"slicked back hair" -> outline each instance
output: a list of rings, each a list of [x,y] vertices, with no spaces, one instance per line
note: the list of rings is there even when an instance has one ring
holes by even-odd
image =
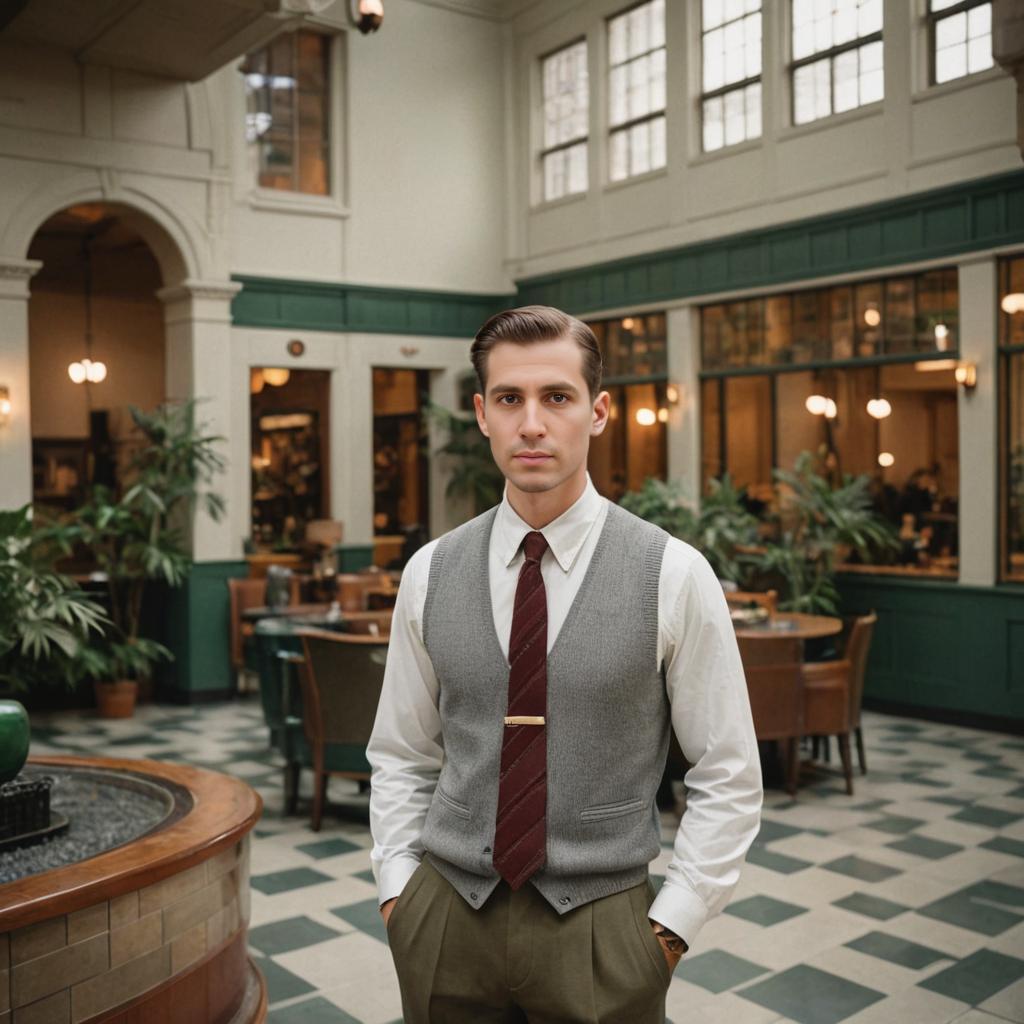
[[[556,308],[542,305],[530,305],[502,311],[488,319],[477,333],[471,348],[471,359],[480,385],[481,393],[486,394],[486,375],[488,354],[495,345],[502,342],[511,342],[522,345],[538,342],[559,340],[564,337],[572,338],[582,351],[582,371],[592,400],[600,391],[603,368],[601,355],[595,335],[588,325]]]

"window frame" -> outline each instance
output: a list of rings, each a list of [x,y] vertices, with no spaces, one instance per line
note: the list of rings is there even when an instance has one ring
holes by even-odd
[[[644,178],[648,175],[664,172],[668,166],[668,99],[667,76],[668,60],[667,5],[670,0],[666,0],[665,21],[665,38],[663,44],[652,48],[614,65],[611,59],[611,22],[653,2],[653,0],[638,0],[604,18],[604,45],[607,97],[606,109],[607,131],[605,138],[607,167],[606,184],[613,187]],[[666,79],[665,102],[660,109],[613,125],[611,119],[611,105],[612,101],[611,78],[614,70],[649,56],[659,50],[664,50],[666,55]],[[665,163],[642,172],[628,173],[621,178],[613,178],[611,172],[612,137],[620,133],[627,133],[637,125],[654,121],[657,117],[665,120]]]
[[[961,81],[992,70],[996,65],[994,58],[992,66],[974,72],[968,71],[963,75],[953,77],[943,82],[939,82],[936,75],[937,69],[936,28],[939,21],[945,20],[959,13],[963,13],[986,4],[992,5],[992,0],[962,0],[940,11],[931,11],[931,0],[926,0],[926,8],[925,17],[927,24],[928,58],[928,87],[945,86],[953,82]]]
[[[587,194],[591,187],[590,158],[591,154],[590,137],[591,104],[589,39],[586,34],[580,34],[568,42],[558,46],[539,55],[536,60],[540,81],[540,147],[537,160],[540,177],[539,191],[541,205],[558,202]],[[544,147],[544,132],[545,126],[544,109],[546,102],[544,91],[544,62],[550,58],[583,43],[587,69],[587,102],[585,123],[586,129],[582,136],[548,147]],[[551,154],[569,149],[583,142],[586,148],[587,182],[584,190],[568,191],[557,197],[548,197],[545,193],[545,158]]]
[[[1024,343],[1010,344],[1007,334],[1008,319],[1011,315],[1003,310],[1001,304],[1008,285],[1010,263],[1024,259],[1024,251],[1002,255],[997,262],[996,314],[997,318],[997,432],[997,522],[998,538],[997,561],[997,584],[1011,587],[1021,587],[1024,583],[1024,575],[1014,575],[1011,570],[1011,558],[1009,520],[1010,500],[1009,473],[1011,448],[1011,394],[1011,362],[1015,359],[1024,359]],[[1024,404],[1024,392],[1019,399]]]
[[[825,121],[829,118],[851,114],[855,111],[864,109],[872,104],[860,104],[847,110],[836,112],[835,107],[835,77],[833,71],[834,59],[843,53],[859,49],[864,46],[877,42],[883,44],[883,76],[885,67],[884,42],[884,7],[882,28],[866,36],[859,36],[852,40],[808,55],[798,59],[792,58],[793,46],[793,0],[787,2],[787,44],[789,56],[788,75],[790,108],[789,112],[790,124],[793,128],[802,129]],[[829,114],[803,122],[796,122],[796,100],[795,73],[799,68],[825,60],[829,61],[830,108]],[[872,102],[884,102],[884,85],[882,100]]]
[[[700,5],[698,17],[699,55],[701,92],[698,98],[699,108],[699,141],[701,154],[715,153],[761,139],[764,135],[763,113],[764,105],[764,0],[760,0],[761,4],[757,12],[761,15],[761,70],[759,74],[709,91],[704,91],[704,51],[705,37],[703,4]],[[756,136],[746,136],[738,142],[728,143],[724,141],[724,127],[722,146],[708,150],[704,144],[705,105],[708,100],[724,97],[727,93],[735,91],[744,91],[753,84],[762,84],[761,102],[762,112],[761,133]],[[747,12],[732,21],[742,21],[753,12]],[[733,23],[723,21],[721,27]]]

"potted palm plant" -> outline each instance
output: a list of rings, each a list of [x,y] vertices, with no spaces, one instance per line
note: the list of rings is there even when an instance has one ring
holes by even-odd
[[[98,636],[106,620],[101,607],[67,578],[51,570],[52,554],[39,532],[34,530],[31,505],[17,510],[0,511],[0,702],[0,784],[16,776],[28,754],[29,726],[25,707],[13,696],[40,686],[60,681],[73,686],[81,669],[80,654],[91,638]]]
[[[224,499],[205,488],[225,465],[216,447],[223,439],[206,433],[195,421],[195,402],[167,403],[149,414],[132,407],[131,414],[141,442],[129,462],[125,487],[120,496],[105,486],[95,486],[85,504],[73,512],[67,522],[53,526],[52,533],[63,544],[81,544],[96,561],[99,578],[106,581],[109,616],[99,640],[82,648],[78,656],[81,670],[94,681],[98,709],[104,717],[127,717],[133,713],[140,678],[148,678],[156,662],[173,657],[160,642],[140,634],[144,593],[156,581],[175,588],[186,580],[190,567],[190,527],[195,509],[201,506],[215,521],[223,515]]]

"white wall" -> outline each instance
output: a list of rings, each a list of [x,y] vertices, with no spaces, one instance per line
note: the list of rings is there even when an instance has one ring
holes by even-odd
[[[927,87],[926,30],[922,0],[885,0],[885,101],[796,128],[789,123],[790,85],[784,62],[788,47],[788,3],[781,0],[763,3],[763,138],[707,154],[701,153],[699,120],[700,60],[699,2],[668,0],[666,20],[668,53],[668,167],[631,181],[609,184],[606,171],[607,40],[604,20],[629,5],[622,0],[561,1],[531,6],[508,26],[507,58],[511,66],[513,143],[508,150],[508,174],[514,196],[506,257],[513,276],[520,278],[690,243],[813,216],[1018,168],[1014,81],[998,68],[936,87]],[[588,193],[546,204],[539,202],[539,57],[585,34],[589,45],[590,95],[590,187]]]

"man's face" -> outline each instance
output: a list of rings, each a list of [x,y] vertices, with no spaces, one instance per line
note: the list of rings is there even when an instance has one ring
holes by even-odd
[[[606,391],[591,399],[583,373],[583,351],[572,338],[563,338],[553,341],[520,344],[502,341],[492,348],[487,357],[485,394],[473,396],[480,429],[490,442],[494,460],[511,486],[526,493],[549,491],[567,483],[583,482],[590,440],[602,432],[607,422],[610,399]]]

